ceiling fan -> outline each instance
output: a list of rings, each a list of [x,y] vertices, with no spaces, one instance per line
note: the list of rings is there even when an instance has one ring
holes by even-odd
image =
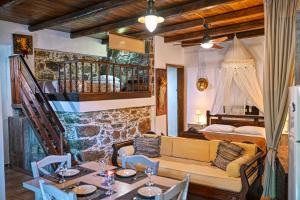
[[[214,39],[213,38],[209,36],[209,28],[208,24],[204,22],[203,26],[205,30],[204,31],[204,35],[201,43],[195,43],[177,44],[174,45],[181,45],[182,47],[186,47],[199,45],[203,48],[207,49],[209,48],[222,49],[223,47],[223,46],[217,44],[224,42],[229,38],[226,36]]]

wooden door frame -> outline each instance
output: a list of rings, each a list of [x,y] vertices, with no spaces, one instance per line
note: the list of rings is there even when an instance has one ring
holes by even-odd
[[[166,65],[166,69],[167,71],[169,67],[173,67],[177,68],[177,88],[178,96],[177,95],[178,110],[177,114],[178,120],[178,135],[179,137],[182,131],[183,133],[185,126],[185,76],[184,65],[172,64],[167,63]],[[167,96],[167,104],[166,123],[166,135],[168,135],[168,94]],[[179,95],[180,90],[182,90],[182,95]],[[181,76],[178,76],[179,74],[179,69],[181,72]],[[168,77],[168,73],[166,73],[167,75],[167,79]],[[184,84],[179,84],[181,82]],[[181,107],[180,105],[181,103]]]

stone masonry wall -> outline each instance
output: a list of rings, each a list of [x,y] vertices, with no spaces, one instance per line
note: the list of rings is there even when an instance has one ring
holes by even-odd
[[[125,141],[133,138],[137,135],[145,133],[151,129],[151,109],[149,105],[144,107],[140,107],[117,109],[103,111],[89,112],[84,113],[62,112],[57,113],[66,130],[65,137],[68,140],[72,153],[80,155],[84,160],[96,160],[112,154],[112,144],[118,142]]]

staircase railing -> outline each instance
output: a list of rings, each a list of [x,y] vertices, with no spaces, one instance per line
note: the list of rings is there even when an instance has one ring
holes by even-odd
[[[63,136],[65,130],[42,90],[39,85],[32,72],[30,68],[26,62],[23,56],[17,55],[10,57],[11,74],[12,90],[12,99],[13,105],[21,105],[21,107],[26,116],[29,118],[37,135],[41,142],[47,154],[61,154],[69,148],[67,143]]]
[[[57,62],[50,62],[48,63],[50,67],[58,69],[49,73],[49,69],[39,73],[39,84],[48,98],[52,100],[65,101],[75,101],[104,100],[111,99],[134,98],[151,97],[150,84],[151,79],[150,75],[152,71],[150,67],[136,64],[119,64],[101,60],[97,61],[82,59],[77,60],[72,60]]]

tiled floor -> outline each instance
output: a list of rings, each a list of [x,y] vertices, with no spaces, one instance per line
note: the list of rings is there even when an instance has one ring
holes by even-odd
[[[22,172],[18,171],[8,168],[5,169],[6,191],[6,200],[33,200],[34,198],[34,194],[31,192],[27,190],[22,187],[22,182],[26,181],[32,178],[32,177]]]

